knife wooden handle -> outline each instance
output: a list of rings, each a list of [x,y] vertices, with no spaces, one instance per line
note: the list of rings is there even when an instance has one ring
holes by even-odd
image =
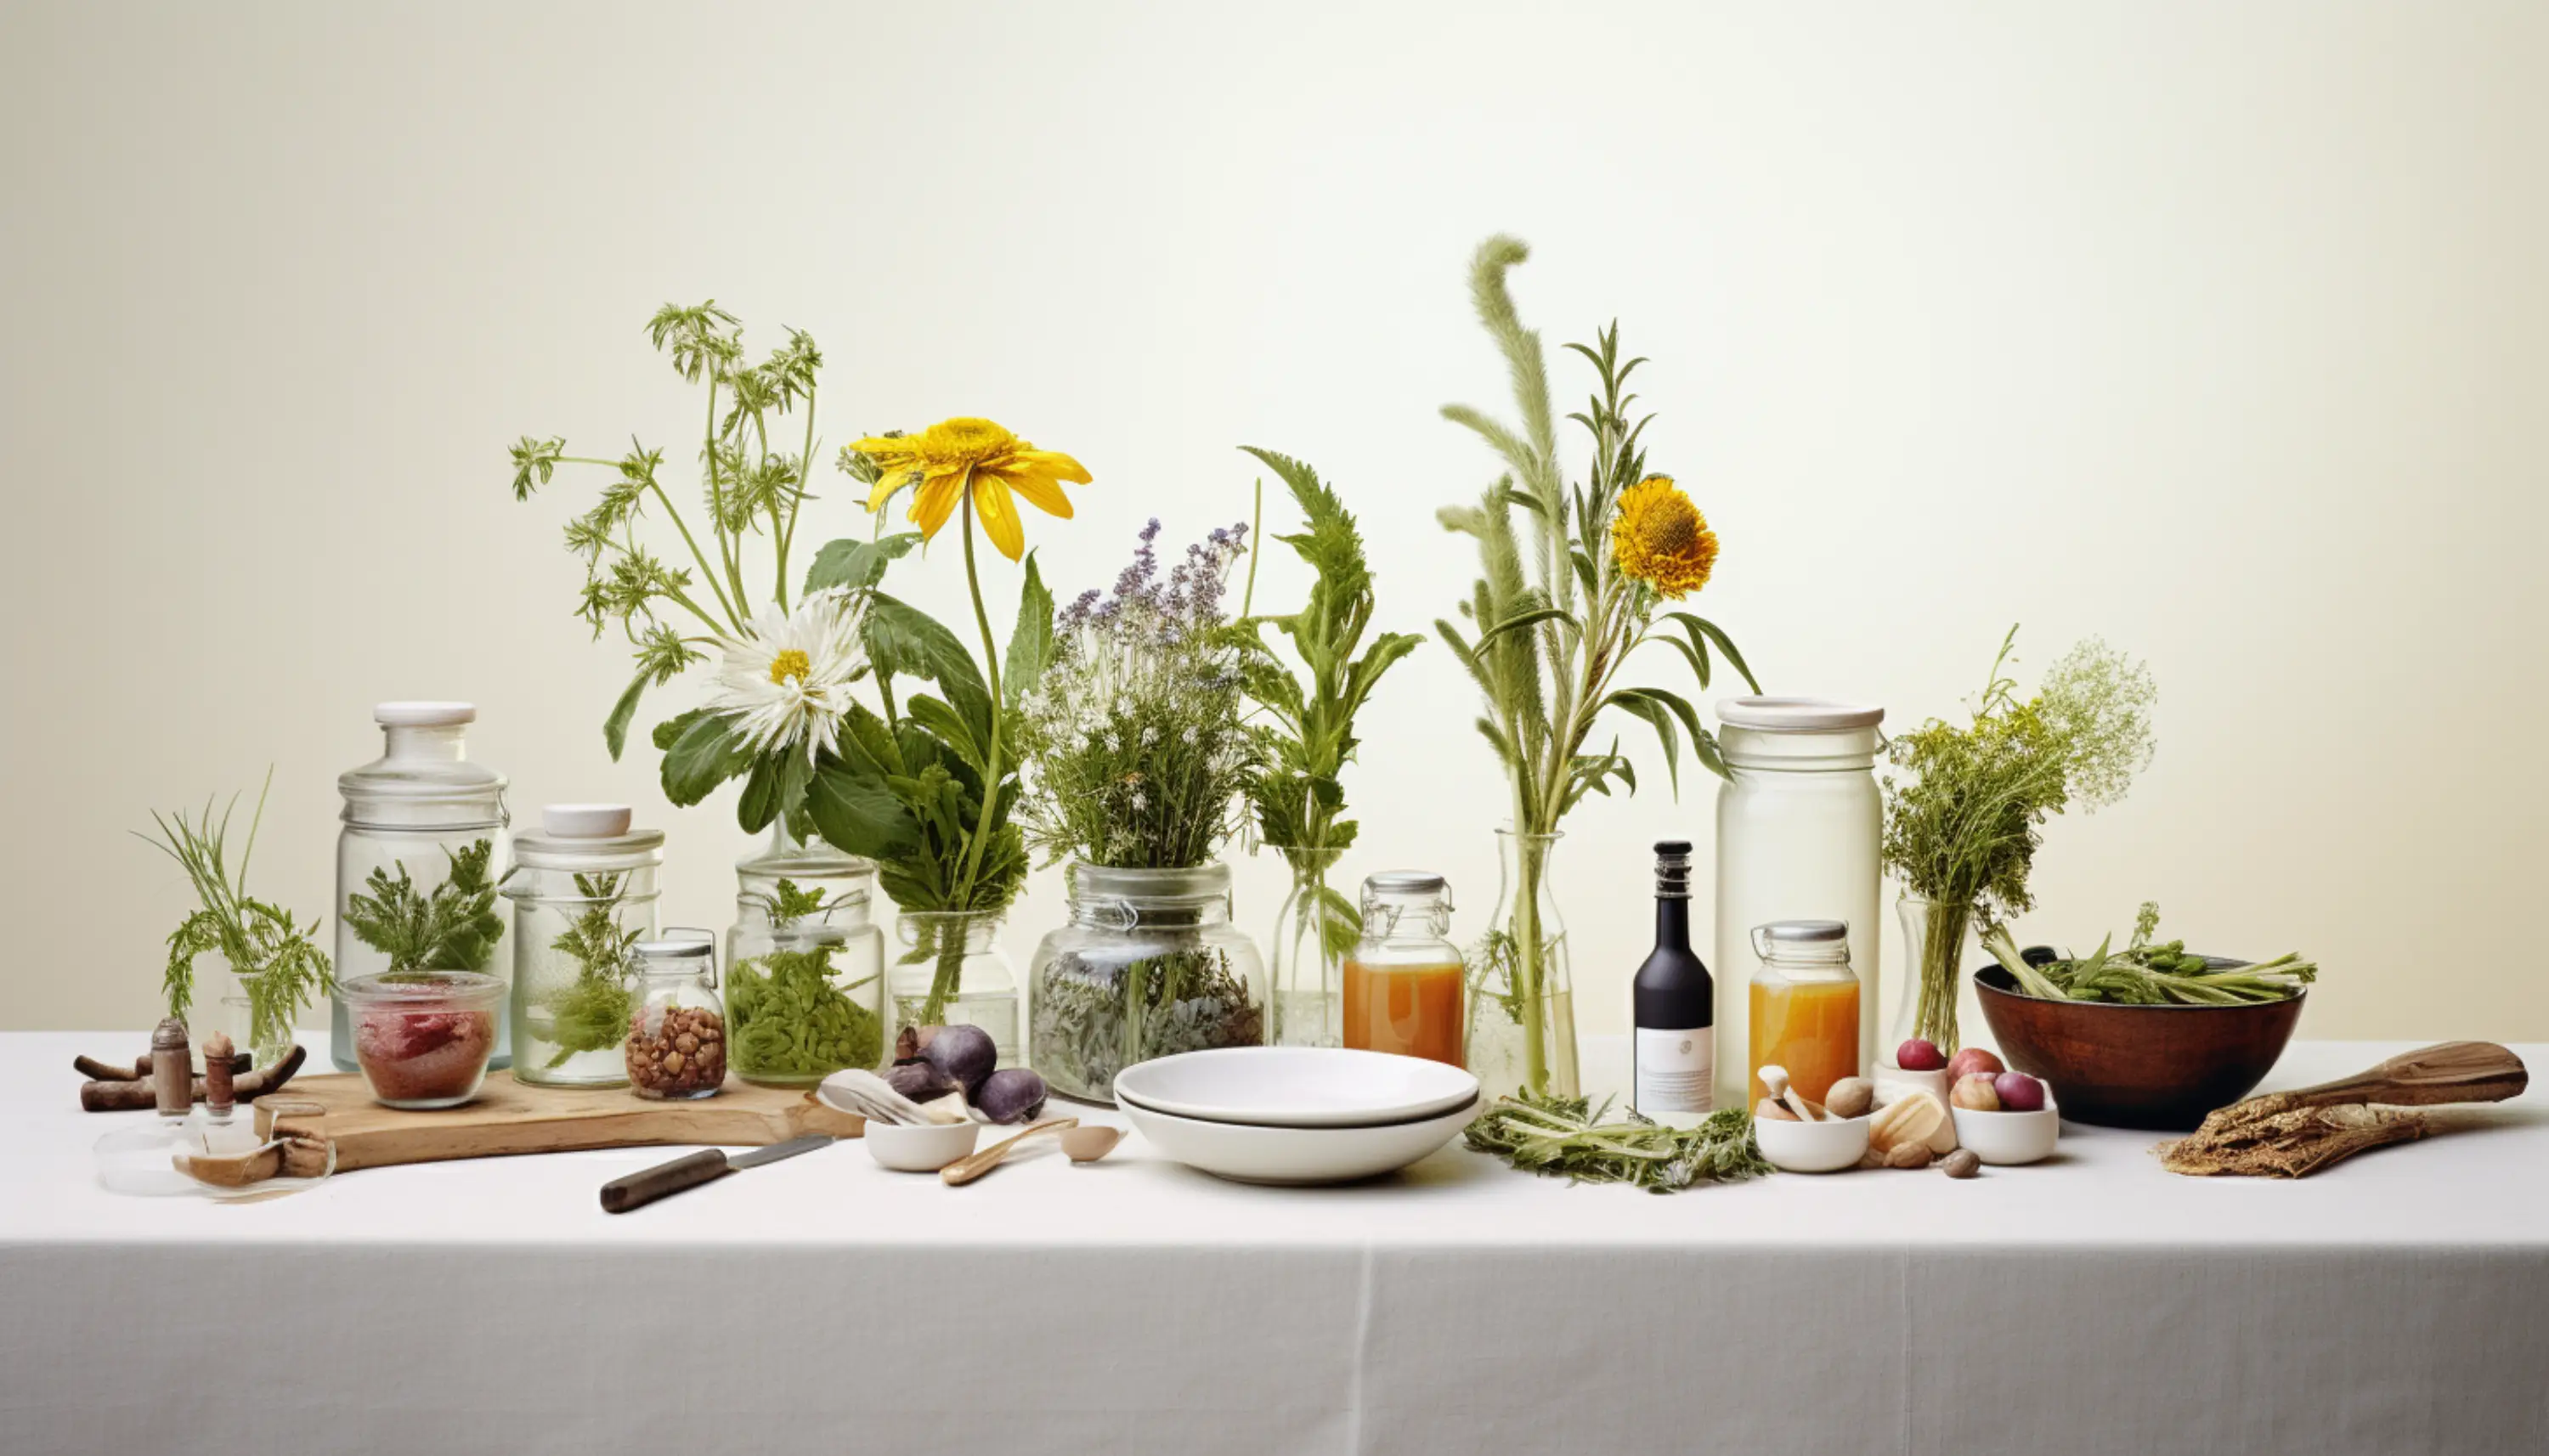
[[[602,1209],[607,1213],[623,1213],[716,1179],[732,1171],[722,1149],[708,1148],[615,1179],[603,1186],[600,1197]]]

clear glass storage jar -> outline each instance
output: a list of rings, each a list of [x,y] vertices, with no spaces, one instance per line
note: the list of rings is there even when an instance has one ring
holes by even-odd
[[[1427,871],[1392,871],[1369,876],[1364,882],[1361,900],[1362,936],[1343,965],[1342,1046],[1349,1047],[1424,1057],[1464,1066],[1464,960],[1449,935],[1454,900],[1443,876]]]
[[[1874,1062],[1878,972],[1881,801],[1872,767],[1884,744],[1881,707],[1807,697],[1740,697],[1719,701],[1720,746],[1730,776],[1717,795],[1714,945],[1717,1106],[1749,1106],[1756,1098],[1746,1096],[1748,989],[1760,964],[1751,941],[1752,929],[1776,921],[1830,919],[1848,925],[1848,957],[1860,981],[1860,1065]]]
[[[1119,1069],[1154,1057],[1204,1048],[1265,1044],[1269,988],[1264,962],[1255,942],[1231,922],[1230,869],[1218,864],[1180,869],[1116,868],[1075,863],[1070,868],[1071,922],[1043,938],[1031,962],[1029,999],[1032,1021],[1030,1063],[1056,1092],[1085,1101],[1112,1103],[1112,1079]]]
[[[887,1033],[891,1042],[905,1027],[964,1024],[979,1027],[993,1039],[998,1068],[1021,1064],[1019,987],[1012,964],[998,944],[1006,914],[999,911],[898,911],[894,928],[897,952],[890,973],[891,1018]]]
[[[333,979],[339,983],[367,974],[419,970],[464,970],[506,976],[510,969],[503,945],[506,923],[494,900],[509,860],[506,775],[468,760],[465,737],[476,708],[464,702],[399,701],[376,704],[373,715],[385,734],[383,757],[339,775],[342,822],[336,858]],[[330,1058],[340,1072],[358,1070],[347,1005],[341,995],[331,995]],[[511,1028],[500,1014],[492,1066],[508,1065]]]
[[[1781,1065],[1797,1094],[1816,1103],[1824,1102],[1834,1081],[1866,1073],[1870,1063],[1862,1049],[1864,1028],[1871,1017],[1850,961],[1849,927],[1836,919],[1774,922],[1754,928],[1749,938],[1758,964],[1749,981],[1746,1099],[1742,1106],[1753,1107],[1769,1094],[1757,1076],[1762,1065]]]
[[[773,824],[769,845],[738,863],[737,918],[727,935],[728,1051],[734,1073],[748,1081],[773,1085],[811,1085],[832,1071],[849,1068],[880,1069],[886,1060],[884,935],[870,920],[876,874],[874,863],[819,842],[802,843],[789,833],[784,817]]]
[[[541,830],[517,839],[515,866],[503,882],[503,892],[514,904],[515,972],[511,1003],[517,1080],[547,1085],[604,1087],[626,1083],[621,1047],[630,1020],[629,974],[634,945],[655,935],[663,832],[631,829],[632,811],[625,805],[549,805],[543,811]]]
[[[700,1100],[719,1092],[728,1063],[727,1025],[717,987],[714,938],[708,930],[675,928],[633,944],[628,1028],[621,1049],[630,1088],[638,1097],[659,1100]]]

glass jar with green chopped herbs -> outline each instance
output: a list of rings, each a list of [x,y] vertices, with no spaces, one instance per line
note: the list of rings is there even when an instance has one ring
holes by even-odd
[[[728,934],[727,1020],[729,1066],[746,1081],[768,1085],[808,1086],[837,1069],[881,1069],[886,1059],[884,939],[869,917],[875,874],[873,863],[820,844],[804,844],[789,833],[783,818],[766,849],[738,864],[738,919]]]

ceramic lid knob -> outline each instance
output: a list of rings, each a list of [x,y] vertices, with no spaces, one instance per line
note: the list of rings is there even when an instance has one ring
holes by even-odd
[[[581,839],[616,837],[630,832],[634,812],[629,805],[587,803],[583,804],[555,804],[544,806],[542,813],[543,830],[552,837]]]

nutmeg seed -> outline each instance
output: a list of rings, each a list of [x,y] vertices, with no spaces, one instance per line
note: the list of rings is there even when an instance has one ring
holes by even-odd
[[[1936,1156],[1926,1141],[1913,1141],[1898,1144],[1888,1152],[1886,1159],[1888,1167],[1914,1169],[1928,1166]]]
[[[1978,1154],[1969,1148],[1960,1148],[1945,1157],[1939,1164],[1941,1171],[1950,1178],[1967,1179],[1976,1176],[1982,1165]]]

